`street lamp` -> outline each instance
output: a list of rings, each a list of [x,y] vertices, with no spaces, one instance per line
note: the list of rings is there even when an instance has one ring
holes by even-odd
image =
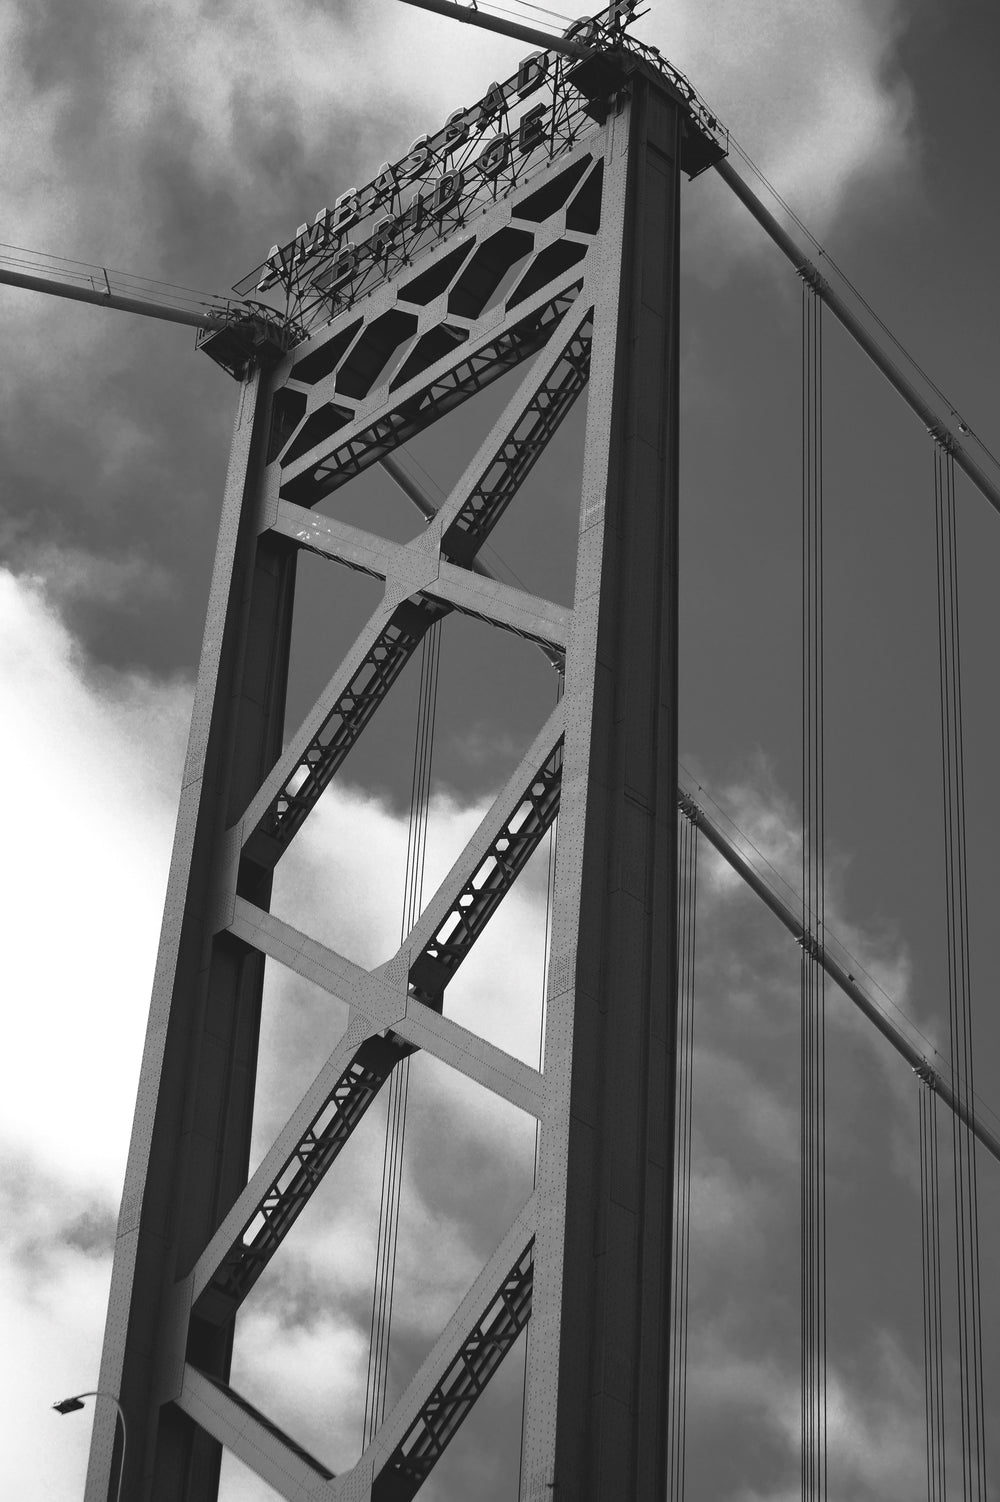
[[[63,1415],[82,1409],[84,1405],[82,1399],[88,1396],[109,1398],[116,1406],[121,1423],[123,1441],[119,1469],[119,1479],[115,1502],[120,1502],[126,1451],[127,1434],[125,1416],[120,1401],[114,1394],[101,1390],[85,1392],[59,1401],[52,1405],[53,1409]]]

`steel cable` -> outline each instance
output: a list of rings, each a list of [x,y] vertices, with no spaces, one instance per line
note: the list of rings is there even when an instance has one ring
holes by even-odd
[[[959,577],[953,457],[946,447],[936,442],[934,453],[936,563],[947,961],[952,1091],[971,1117],[974,1109],[974,1081],[961,663]],[[956,1268],[959,1386],[963,1496],[969,1502],[986,1502],[985,1438],[977,1169],[974,1137],[971,1128],[954,1112],[952,1122],[953,1198]]]
[[[379,1221],[362,1444],[363,1449],[371,1442],[384,1416],[387,1401],[389,1353],[396,1267],[410,1059],[404,1057],[390,1078],[381,1189]],[[409,819],[401,937],[404,941],[419,916],[422,906],[440,657],[441,621],[435,621],[423,637]]]
[[[801,1249],[801,1486],[803,1502],[825,1502],[827,1487],[826,1144],[825,1085],[825,971],[819,962],[824,945],[825,885],[823,551],[822,299],[804,282],[802,294],[802,878],[802,926],[805,936],[801,962],[800,1139]]]
[[[936,1106],[937,1098],[931,1083],[922,1080],[918,1102],[921,1208],[921,1249],[923,1308],[927,1502],[945,1502],[946,1488],[943,1315],[941,1273],[941,1241],[938,1136]]]
[[[676,1084],[674,1182],[674,1214],[672,1240],[671,1336],[668,1399],[667,1502],[683,1502],[685,1487],[689,1298],[692,1124],[693,1118],[693,1064],[698,832],[688,820],[680,821],[678,853],[678,1017],[676,1051]]]
[[[550,957],[558,843],[558,814],[550,826],[548,836],[545,921],[543,942],[541,996],[537,1064],[539,1073],[543,1072],[545,1026],[547,1011],[547,982]],[[520,1430],[518,1484],[517,1497],[521,1495],[523,1478],[525,1422],[526,1418],[528,1356],[527,1331],[525,1337]],[[534,1134],[532,1189],[537,1188],[537,1180],[540,1126],[536,1118]],[[561,702],[565,689],[565,670],[557,674],[556,705]]]

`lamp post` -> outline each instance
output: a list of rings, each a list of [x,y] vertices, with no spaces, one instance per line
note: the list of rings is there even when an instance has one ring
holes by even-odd
[[[52,1405],[53,1409],[63,1415],[82,1409],[84,1405],[82,1399],[88,1396],[109,1398],[116,1406],[121,1423],[123,1440],[119,1469],[119,1479],[115,1502],[120,1502],[126,1450],[127,1434],[125,1415],[119,1399],[112,1393],[100,1389],[86,1392],[58,1401]]]

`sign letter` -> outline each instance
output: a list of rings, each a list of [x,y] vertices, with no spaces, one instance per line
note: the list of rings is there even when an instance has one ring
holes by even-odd
[[[519,96],[523,98],[541,86],[548,72],[550,59],[548,53],[541,52],[528,56],[522,60],[519,66],[517,78],[517,91]]]
[[[256,291],[261,292],[269,290],[280,280],[282,269],[279,246],[275,245],[270,249],[261,278],[257,285]]]
[[[538,104],[525,112],[521,119],[518,132],[518,148],[521,153],[526,154],[533,150],[536,146],[544,142],[546,135],[544,120],[547,112],[545,104]]]
[[[477,125],[481,128],[506,110],[506,99],[504,91],[498,82],[494,81],[489,87],[479,106]]]
[[[493,139],[487,144],[475,163],[484,177],[495,177],[508,162],[510,153],[510,136],[502,135]]]
[[[422,136],[413,142],[408,155],[397,167],[397,176],[400,184],[418,176],[424,175],[429,169],[431,162],[431,154],[427,136]]]
[[[442,175],[433,185],[433,190],[428,207],[430,215],[440,215],[453,205],[459,197],[462,191],[464,181],[462,172],[458,170],[452,170]]]
[[[469,123],[466,112],[463,108],[452,113],[448,118],[445,125],[445,137],[444,148],[445,152],[452,152],[467,140],[469,135]]]
[[[358,248],[353,244],[349,243],[342,247],[333,260],[327,274],[322,278],[324,289],[330,292],[352,277],[357,269],[358,259]]]

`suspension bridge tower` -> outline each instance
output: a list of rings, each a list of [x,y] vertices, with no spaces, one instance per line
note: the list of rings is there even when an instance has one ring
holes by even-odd
[[[678,1001],[677,585],[678,575],[678,255],[682,182],[715,166],[801,271],[808,262],[726,164],[727,136],[682,75],[627,32],[633,4],[623,0],[554,39],[507,24],[533,47],[515,73],[303,226],[239,287],[253,316],[206,319],[200,346],[241,384],[116,1248],[99,1389],[119,1396],[125,1423],[99,1409],[87,1478],[87,1502],[215,1502],[224,1448],[289,1502],[405,1502],[416,1495],[522,1333],[527,1343],[520,1493],[524,1502],[661,1502],[667,1494],[671,1266]],[[357,1464],[338,1475],[230,1383],[235,1321],[286,1238],[369,1110],[421,1051],[537,1122],[535,1182],[409,1384],[369,1429]],[[545,654],[560,685],[558,700],[439,888],[414,908],[398,951],[372,970],[270,910],[275,871],[417,652],[449,614],[527,639]],[[541,1065],[529,1066],[450,1016],[448,987],[537,850],[557,827]],[[494,578],[480,554],[562,423],[588,390],[571,608]],[[348,1026],[251,1174],[249,1163],[265,961],[274,962],[348,1005]],[[381,599],[298,727],[284,733],[297,559],[303,551],[381,582]],[[501,414],[442,503],[434,503],[399,465],[397,450],[505,377]],[[316,508],[366,470],[403,487],[427,525],[405,545]],[[727,851],[693,804],[683,811]],[[794,916],[760,893],[801,940]],[[833,976],[865,1008],[852,975]],[[879,367],[915,405],[883,357]]]
[[[675,1008],[677,589],[678,249],[680,186],[724,154],[720,131],[681,77],[625,32],[630,6],[614,6],[520,68],[364,188],[344,195],[254,273],[252,289],[285,293],[299,336],[288,353],[211,329],[201,344],[242,383],[117,1243],[100,1387],[120,1394],[129,1427],[122,1496],[206,1502],[215,1497],[224,1445],[286,1497],[412,1498],[525,1326],[529,1327],[522,1496],[658,1499],[664,1496]],[[369,1106],[410,1053],[424,1049],[538,1120],[537,1183],[411,1383],[346,1476],[335,1476],[228,1385],[233,1329],[240,1307]],[[388,962],[369,973],[268,912],[273,871],[431,627],[453,610],[539,643],[565,678],[564,694],[451,872]],[[448,1018],[447,985],[559,813],[543,1070],[529,1068]],[[527,368],[495,427],[418,541],[403,547],[315,512],[317,501],[519,366]],[[574,606],[568,611],[494,579],[476,565],[482,547],[589,380]],[[247,1173],[264,956],[275,958],[349,1003],[348,1029],[251,1178]],[[298,730],[281,743],[297,552],[304,548],[385,581],[383,599]],[[104,1502],[118,1488],[121,1428],[96,1424],[86,1496]],[[516,281],[495,298],[515,262],[524,262]]]

